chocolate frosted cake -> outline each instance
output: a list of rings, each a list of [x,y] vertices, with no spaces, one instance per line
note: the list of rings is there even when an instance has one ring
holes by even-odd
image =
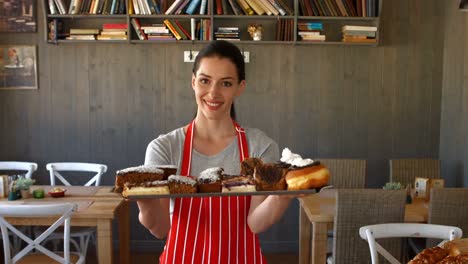
[[[261,159],[252,157],[250,158],[244,159],[241,163],[241,175],[246,175],[253,176],[254,174],[255,169],[260,167],[263,166],[263,163]]]
[[[223,169],[219,167],[213,167],[215,168],[210,168],[203,171],[202,171],[197,179],[198,187],[200,193],[204,193],[221,192],[222,187],[221,185]]]
[[[285,176],[288,171],[288,168],[279,164],[265,164],[256,168],[254,174],[254,178],[258,191],[267,191],[286,190],[287,187],[285,179]]]
[[[116,172],[115,188],[115,192],[122,192],[124,187],[125,183],[136,184],[140,184],[146,182],[150,182],[157,181],[165,179],[165,175],[164,170],[160,168],[156,165],[142,165],[144,166],[132,167],[120,170]]]
[[[190,177],[178,175],[173,175],[169,176],[168,181],[169,189],[171,194],[197,193],[197,182],[193,179]]]

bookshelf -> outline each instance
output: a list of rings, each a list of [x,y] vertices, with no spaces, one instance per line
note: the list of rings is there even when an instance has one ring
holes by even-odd
[[[229,1],[269,1],[275,4],[280,0],[42,0],[45,23],[45,41],[49,43],[79,43],[84,42],[150,44],[157,43],[203,43],[235,33],[218,32],[221,29],[239,28],[236,43],[261,44],[320,45],[354,45],[375,46],[379,45],[380,21],[379,15],[382,7],[383,0],[281,0],[283,5],[287,5],[290,10],[284,9],[276,15],[259,14],[247,15],[238,9],[236,13]],[[71,30],[75,32],[82,29],[97,29],[102,33],[105,26],[125,25],[128,33],[120,38],[99,36],[105,40],[91,39],[64,39]],[[181,38],[175,38],[170,29],[167,33],[156,34],[138,34],[135,28],[143,26],[157,26],[170,27],[164,21],[168,19],[170,24],[177,24],[175,31],[179,31]],[[253,24],[262,25],[262,40],[254,41],[247,30],[248,26]],[[202,3],[198,3],[192,14],[185,13],[192,1],[206,1],[206,8],[203,12],[200,7]],[[186,3],[185,8],[173,8],[171,14],[165,14],[177,1]],[[84,5],[75,11],[70,7],[75,1],[83,3],[89,2],[89,7]],[[354,26],[356,31],[345,31],[350,33],[343,33],[344,26]],[[133,3],[141,4],[147,1],[146,14],[144,5],[140,5],[138,10],[133,7]],[[156,8],[162,8],[159,13],[152,11],[151,3],[156,4]],[[51,14],[51,6],[55,6],[55,14]],[[113,1],[117,3],[116,7],[111,8]],[[366,36],[355,36],[359,32]],[[320,36],[303,37],[311,34]],[[63,5],[60,12],[59,4]],[[367,12],[363,6],[368,6]],[[96,6],[92,10],[93,2]],[[167,39],[161,35],[168,35]],[[218,8],[221,3],[222,7]]]

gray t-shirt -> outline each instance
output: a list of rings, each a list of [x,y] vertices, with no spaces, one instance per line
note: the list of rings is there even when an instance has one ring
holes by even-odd
[[[162,135],[150,142],[147,148],[145,158],[145,165],[174,165],[178,167],[177,174],[180,174],[182,162],[183,148],[185,139],[185,135],[183,128],[179,128],[167,134]],[[190,176],[198,177],[199,173],[206,169],[214,167],[220,167],[224,169],[224,173],[232,175],[240,175],[240,162],[237,136],[226,148],[217,154],[212,156],[206,156],[192,149],[192,158]],[[278,145],[261,130],[253,128],[245,128],[249,151],[249,157],[255,157],[260,158],[266,163],[275,162],[279,160],[279,150]],[[174,205],[174,199],[170,199],[170,211],[171,221]]]
[[[178,167],[177,173],[180,174],[185,136],[183,128],[179,128],[167,134],[160,136],[149,144],[146,151],[145,162],[146,165],[174,165]],[[200,172],[208,168],[217,167],[223,167],[225,174],[238,175],[240,172],[240,163],[237,136],[226,148],[217,154],[212,156],[207,156],[200,153],[195,150],[192,151],[191,176],[197,177]],[[266,163],[279,161],[279,150],[278,145],[261,130],[253,128],[245,128],[249,151],[249,156],[261,158]]]

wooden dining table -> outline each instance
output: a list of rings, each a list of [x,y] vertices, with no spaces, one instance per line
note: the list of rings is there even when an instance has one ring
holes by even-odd
[[[109,264],[114,263],[112,222],[118,220],[119,260],[120,263],[130,263],[130,249],[129,245],[130,235],[129,206],[127,201],[123,199],[121,195],[112,191],[113,186],[58,186],[66,190],[65,197],[53,198],[47,194],[49,190],[53,188],[52,186],[31,186],[32,190],[40,188],[45,189],[46,197],[42,199],[27,198],[14,201],[0,200],[1,204],[49,204],[70,202],[78,205],[77,211],[72,215],[71,222],[71,226],[85,226],[96,227],[97,231],[97,248],[96,248],[98,263],[103,264]],[[15,225],[33,226],[46,225],[52,224],[57,219],[51,218],[35,218],[35,219],[16,217],[17,218],[7,217],[8,221]]]
[[[318,193],[309,195],[305,197],[299,198],[300,203],[299,230],[299,264],[309,264],[307,263],[320,264],[326,263],[327,245],[327,236],[328,230],[333,230],[336,202],[336,189],[325,189]],[[427,223],[428,219],[428,202],[421,199],[414,199],[412,203],[405,206],[405,222],[412,223]]]

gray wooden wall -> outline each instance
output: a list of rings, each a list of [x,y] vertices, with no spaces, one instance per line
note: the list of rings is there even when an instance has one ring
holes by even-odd
[[[385,0],[382,10],[382,45],[378,47],[317,45],[309,46],[275,45],[240,45],[243,49],[251,52],[251,62],[247,66],[247,90],[236,104],[240,122],[243,126],[260,128],[278,142],[281,148],[288,147],[306,157],[329,157],[360,158],[368,160],[368,187],[381,187],[388,179],[388,158],[421,157],[438,158],[440,130],[445,135],[445,128],[440,123],[442,86],[443,74],[445,0]],[[0,44],[38,44],[40,90],[29,91],[0,91],[0,160],[28,160],[38,162],[41,168],[35,176],[45,184],[48,180],[44,167],[47,162],[66,161],[99,162],[109,165],[109,171],[102,182],[107,185],[113,185],[115,170],[143,163],[146,144],[155,137],[185,124],[193,117],[195,106],[190,84],[191,64],[182,62],[182,53],[191,47],[186,44],[68,44],[52,45],[44,43],[41,4],[39,14],[39,32],[35,34],[0,34]],[[279,224],[261,236],[265,250],[288,251],[297,250],[298,204],[294,203]],[[161,245],[138,224],[136,207],[132,206],[132,238],[133,250],[152,250]],[[450,186],[457,182],[452,174],[444,175]],[[462,138],[462,130],[451,143],[452,147]],[[443,119],[443,125],[450,127],[447,120]],[[464,108],[461,101],[458,108],[454,112]],[[200,44],[192,49],[200,49]]]
[[[440,158],[442,161],[442,171],[444,175],[454,175],[453,179],[457,186],[461,186],[468,187],[468,143],[467,139],[468,131],[468,81],[466,77],[468,74],[468,53],[466,48],[468,44],[468,12],[462,12],[458,10],[459,1],[455,0],[448,0],[446,5],[445,26],[445,30],[441,32],[444,36],[443,87],[441,97],[441,118],[440,141]]]

